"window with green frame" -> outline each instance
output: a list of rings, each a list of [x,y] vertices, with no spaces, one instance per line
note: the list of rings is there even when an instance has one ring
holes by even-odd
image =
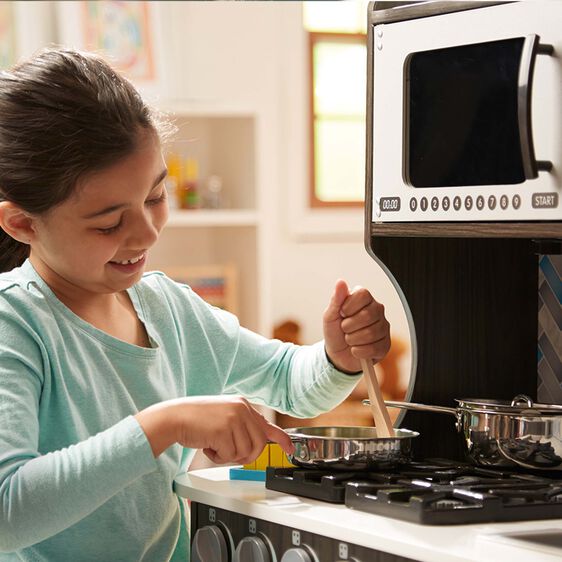
[[[304,24],[309,33],[310,77],[310,120],[311,172],[310,203],[311,207],[362,206],[364,198],[365,141],[366,42],[363,23],[366,19],[367,3],[355,2],[303,2]]]

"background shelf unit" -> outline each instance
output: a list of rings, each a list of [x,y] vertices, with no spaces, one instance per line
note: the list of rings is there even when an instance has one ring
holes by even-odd
[[[233,267],[237,277],[236,290],[237,314],[242,325],[256,331],[263,330],[260,301],[261,295],[260,273],[262,269],[260,236],[263,236],[262,220],[256,178],[256,116],[250,112],[240,108],[194,105],[188,103],[175,102],[164,107],[164,111],[177,128],[177,132],[164,146],[165,155],[173,152],[183,159],[192,158],[198,162],[198,182],[200,193],[204,192],[209,176],[219,175],[223,182],[223,209],[171,209],[168,223],[149,257],[148,269],[159,269],[166,272],[192,268]]]

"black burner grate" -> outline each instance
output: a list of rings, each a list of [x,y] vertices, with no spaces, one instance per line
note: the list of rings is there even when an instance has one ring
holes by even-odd
[[[268,467],[266,471],[266,488],[332,503],[345,503],[345,491],[347,482],[353,481],[365,477],[359,472],[331,472],[322,470]]]
[[[267,468],[266,488],[332,503],[344,503],[350,508],[421,524],[437,525],[485,522],[562,518],[562,473],[534,473],[480,468],[441,459],[435,459],[422,462],[416,462],[385,472],[336,472],[299,468]]]

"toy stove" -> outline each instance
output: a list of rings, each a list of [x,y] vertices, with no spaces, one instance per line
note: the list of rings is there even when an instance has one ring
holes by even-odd
[[[307,468],[267,468],[266,488],[337,504],[344,504],[349,508],[425,525],[438,525],[562,518],[562,472],[544,474],[480,468],[458,462],[441,459],[434,459],[424,462],[413,462],[390,471],[376,472],[352,472],[315,470]]]

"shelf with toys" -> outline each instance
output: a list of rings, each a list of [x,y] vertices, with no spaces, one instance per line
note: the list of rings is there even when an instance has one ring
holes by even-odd
[[[223,307],[236,313],[245,327],[259,331],[263,326],[260,277],[263,270],[260,254],[263,245],[260,241],[264,231],[260,208],[258,202],[256,171],[257,167],[256,132],[258,121],[255,114],[245,110],[220,107],[190,107],[176,104],[164,109],[178,130],[163,148],[168,170],[167,187],[170,206],[169,221],[150,257],[149,268],[162,270],[180,281],[200,278],[202,288],[221,286],[232,293]],[[229,303],[236,303],[235,308]]]
[[[163,148],[168,168],[168,187],[172,209],[186,211],[196,210],[231,211],[256,209],[255,150],[255,116],[248,112],[235,111],[231,108],[216,109],[195,107],[193,113],[188,112],[186,107],[176,105],[176,111],[169,109],[166,113],[177,129],[175,133]]]

